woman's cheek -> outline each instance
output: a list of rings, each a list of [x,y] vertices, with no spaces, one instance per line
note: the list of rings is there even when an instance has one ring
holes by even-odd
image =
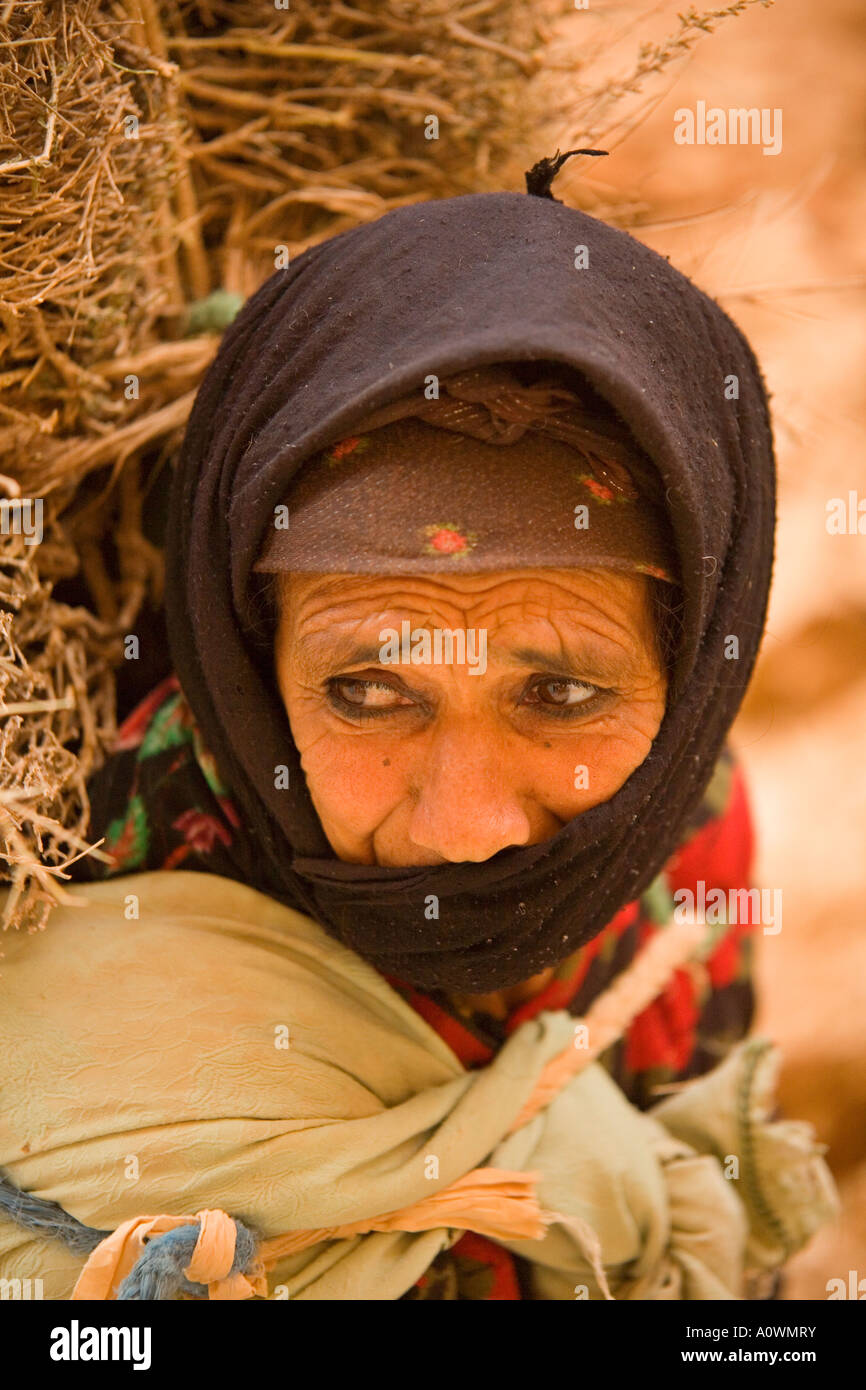
[[[401,797],[401,775],[390,739],[374,735],[325,731],[299,749],[309,791],[319,818],[356,835],[370,834],[393,809]]]
[[[553,775],[542,772],[544,765],[539,759],[536,765],[543,778],[544,787],[537,785],[537,795],[558,818],[565,822],[611,798],[624,784],[649,753],[657,723],[651,729],[644,710],[639,716],[630,711],[605,722],[605,727],[597,732],[584,732],[568,741],[567,747],[557,750]]]
[[[567,746],[558,749],[551,766],[540,759],[536,759],[534,775],[534,797],[564,823],[606,799],[619,782],[621,770],[620,762],[613,753],[610,740],[602,735],[570,740]]]

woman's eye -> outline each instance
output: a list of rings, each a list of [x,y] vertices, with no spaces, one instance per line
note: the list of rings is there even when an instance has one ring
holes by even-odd
[[[339,704],[361,710],[376,710],[393,709],[411,705],[412,701],[403,696],[387,683],[372,680],[344,679],[337,678],[329,682],[329,691]]]
[[[418,701],[385,681],[367,678],[349,677],[336,677],[329,680],[326,687],[328,700],[336,711],[350,717],[376,716],[418,707]],[[576,678],[539,678],[531,683],[520,700],[521,704],[554,717],[565,717],[576,715],[598,703],[603,697],[615,693]]]
[[[560,679],[552,678],[536,682],[528,692],[528,698],[524,703],[546,706],[550,708],[563,709],[573,708],[585,704],[602,692],[599,687],[573,679]]]

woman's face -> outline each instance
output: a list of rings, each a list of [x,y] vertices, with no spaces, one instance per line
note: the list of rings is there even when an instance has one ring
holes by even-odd
[[[506,848],[544,841],[577,815],[612,796],[646,757],[665,711],[666,678],[656,640],[648,579],[606,570],[520,570],[488,574],[398,577],[290,574],[282,577],[275,657],[277,678],[314,806],[337,857],[350,863],[407,866],[485,860]]]

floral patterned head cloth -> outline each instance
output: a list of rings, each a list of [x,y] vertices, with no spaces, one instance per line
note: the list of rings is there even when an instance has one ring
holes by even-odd
[[[565,384],[565,376],[551,369],[527,386],[517,366],[502,364],[463,372],[440,383],[438,399],[427,400],[422,389],[368,416],[352,434],[327,447],[304,469],[280,508],[255,569],[265,573],[287,571],[388,574],[481,572],[523,567],[597,567],[636,571],[674,583],[675,560],[657,474],[612,414]]]

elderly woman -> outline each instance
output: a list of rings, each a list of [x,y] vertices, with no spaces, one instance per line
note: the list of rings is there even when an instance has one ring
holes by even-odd
[[[58,1297],[282,1296],[308,1298],[742,1298],[750,1272],[777,1268],[833,1205],[825,1168],[802,1132],[767,1122],[773,1053],[745,1038],[751,1023],[750,920],[721,920],[702,944],[638,974],[645,956],[672,949],[679,903],[748,886],[752,838],[741,777],[724,743],[754,663],[764,623],[773,551],[774,464],[765,390],[749,345],[721,310],[662,258],[624,233],[560,204],[547,192],[474,195],[408,206],[312,248],[266,282],[231,326],[196,401],[173,486],[167,542],[169,639],[175,672],[125,721],[114,755],[93,783],[93,831],[112,858],[103,882],[73,888],[84,899],[37,940],[12,944],[7,1028],[23,1030],[29,992],[55,975],[72,1051],[62,1080],[41,1093],[37,1043],[27,1058],[28,1094],[0,1123],[1,1198],[0,1261],[41,1259]],[[216,1211],[230,1231],[223,1267],[204,1249]],[[135,1181],[120,1180],[121,1156],[134,1156]],[[44,1154],[49,1129],[69,1157]]]

